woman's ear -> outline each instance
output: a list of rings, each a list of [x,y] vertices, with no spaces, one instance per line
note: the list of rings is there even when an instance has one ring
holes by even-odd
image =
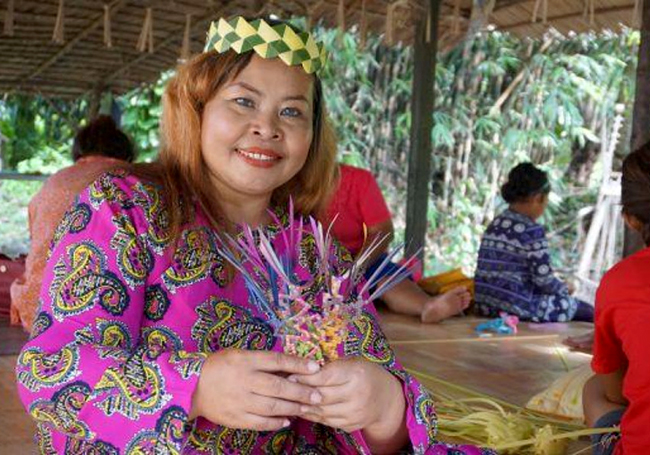
[[[640,232],[642,231],[644,226],[642,222],[636,217],[627,213],[623,212],[623,218],[625,222],[628,227],[635,231]]]
[[[546,202],[548,195],[545,193],[535,194],[533,201],[538,204],[542,205]]]

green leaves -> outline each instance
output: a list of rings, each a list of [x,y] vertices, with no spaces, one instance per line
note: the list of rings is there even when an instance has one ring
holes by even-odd
[[[516,163],[527,159],[544,165],[551,175],[555,191],[546,221],[550,230],[566,225],[581,207],[593,203],[595,191],[581,175],[591,175],[602,131],[612,124],[615,103],[631,104],[634,84],[632,68],[637,57],[631,50],[639,44],[639,33],[627,29],[619,33],[606,32],[565,37],[554,35],[543,42],[517,38],[504,32],[483,33],[438,56],[432,133],[432,188],[429,207],[428,270],[461,265],[471,274],[483,228],[503,205],[497,193],[507,173]],[[387,48],[380,36],[369,34],[365,48],[360,50],[356,28],[342,35],[337,31],[314,26],[314,32],[330,52],[330,60],[321,75],[329,112],[339,139],[339,157],[346,162],[373,170],[392,209],[398,233],[403,230],[406,202],[406,186],[411,120],[410,108],[413,65],[413,49],[399,45]],[[67,164],[75,128],[85,120],[87,100],[68,102],[11,96],[0,102],[0,132],[10,140],[3,144],[4,168],[50,172]],[[159,145],[159,123],[164,85],[173,73],[168,71],[153,85],[141,87],[117,99],[123,111],[122,126],[134,141],[144,162],[155,158]],[[560,262],[570,261],[576,236],[570,228],[552,240],[561,252]],[[0,191],[16,191],[14,187],[1,186]]]

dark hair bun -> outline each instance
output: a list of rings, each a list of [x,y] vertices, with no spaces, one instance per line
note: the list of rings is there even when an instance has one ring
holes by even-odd
[[[90,155],[98,155],[105,156],[122,160],[129,162],[133,161],[135,157],[135,152],[132,144],[127,135],[118,128],[114,120],[110,116],[102,115],[94,119],[86,126],[77,132],[73,146],[73,160],[76,161],[82,157]]]
[[[515,203],[525,200],[531,196],[538,194],[547,194],[550,190],[549,180],[547,174],[529,162],[525,162],[519,164],[509,172],[508,180],[501,188],[501,193],[504,200],[508,203]]]

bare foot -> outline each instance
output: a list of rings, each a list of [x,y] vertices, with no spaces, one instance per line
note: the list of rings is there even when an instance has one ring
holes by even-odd
[[[569,337],[563,340],[563,344],[569,347],[573,351],[583,352],[584,353],[591,354],[593,350],[594,336],[594,330],[585,334],[577,336]]]
[[[421,322],[426,323],[435,323],[454,315],[458,314],[469,306],[471,299],[471,295],[465,287],[456,287],[441,295],[430,298],[425,304],[421,316]]]

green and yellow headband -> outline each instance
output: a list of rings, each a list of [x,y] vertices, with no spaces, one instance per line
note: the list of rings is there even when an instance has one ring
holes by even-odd
[[[212,22],[208,34],[205,51],[216,50],[219,54],[231,49],[240,54],[253,50],[262,58],[279,58],[289,66],[301,64],[307,74],[318,72],[325,64],[327,55],[322,43],[317,43],[309,33],[297,33],[289,26],[285,24],[271,25],[262,19],[256,19],[249,22],[244,17],[237,17],[230,20],[222,18],[217,22]]]

